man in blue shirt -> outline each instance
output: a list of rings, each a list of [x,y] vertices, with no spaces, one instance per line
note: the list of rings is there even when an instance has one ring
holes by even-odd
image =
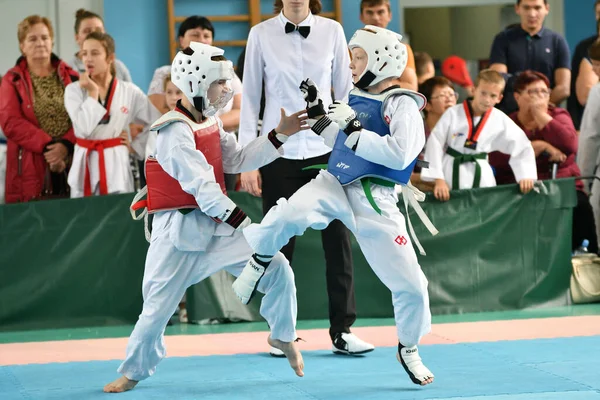
[[[552,89],[550,101],[557,106],[569,96],[571,75],[569,49],[566,41],[562,36],[542,26],[549,11],[547,0],[517,0],[515,9],[521,20],[520,26],[508,28],[496,36],[493,43],[490,58],[491,68],[505,75],[507,83],[503,101],[498,106],[501,110],[508,114],[517,110],[517,106],[513,96],[512,83],[516,75],[525,70],[534,70],[546,75],[550,82]]]

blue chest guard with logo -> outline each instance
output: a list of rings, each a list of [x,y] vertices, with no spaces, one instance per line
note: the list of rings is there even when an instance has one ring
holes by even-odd
[[[378,178],[391,184],[401,184],[406,185],[409,181],[417,160],[417,157],[404,170],[396,170],[366,160],[356,155],[354,151],[343,144],[348,137],[344,132],[340,132],[337,137],[329,159],[327,170],[339,180],[342,185],[346,185],[366,177]],[[389,97],[396,95],[403,95],[410,96],[417,104],[420,110],[424,107],[426,100],[422,95],[416,92],[399,88],[392,88],[377,95],[368,93],[358,89],[354,89],[350,92],[348,105],[354,110],[364,129],[374,132],[381,136],[391,135],[389,125],[384,116],[384,107]]]

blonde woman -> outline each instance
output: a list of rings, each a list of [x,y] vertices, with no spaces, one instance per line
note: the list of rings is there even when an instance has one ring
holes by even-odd
[[[17,34],[22,55],[3,78],[0,90],[0,125],[7,139],[7,148],[5,196],[6,203],[12,203],[58,197],[68,197],[67,173],[75,139],[71,122],[64,106],[65,86],[78,79],[78,74],[52,52],[54,33],[51,23],[47,18],[32,14],[19,23]]]

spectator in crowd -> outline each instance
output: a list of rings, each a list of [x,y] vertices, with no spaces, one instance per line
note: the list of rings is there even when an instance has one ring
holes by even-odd
[[[163,88],[165,95],[165,100],[169,111],[175,110],[178,101],[182,98],[183,94],[179,88],[171,81],[171,75],[170,73],[165,76],[163,83]],[[156,136],[158,134],[154,131],[150,131],[148,134],[148,138],[145,151],[145,155],[146,159],[149,156],[154,155],[156,147]]]
[[[507,114],[514,112],[518,108],[513,95],[513,81],[519,73],[526,70],[532,70],[540,72],[547,77],[551,85],[552,90],[550,98],[551,103],[558,105],[569,96],[571,78],[569,49],[566,40],[558,34],[544,27],[544,21],[549,12],[548,0],[518,0],[515,9],[521,20],[520,26],[509,28],[498,34],[495,38],[492,46],[490,58],[490,68],[504,74],[507,82],[503,100],[498,107]]]
[[[596,18],[596,30],[595,34],[583,40],[577,44],[574,52],[571,66],[572,68],[571,92],[567,103],[567,108],[572,118],[576,129],[580,129],[582,115],[591,89],[598,81],[598,77],[593,71],[588,54],[589,47],[600,37],[600,0],[596,0],[595,4]]]
[[[360,21],[366,25],[371,25],[387,29],[392,17],[390,0],[361,0],[360,9]],[[399,83],[402,88],[418,91],[418,84],[415,63],[415,58],[411,46],[406,43],[404,43],[407,49],[408,55],[408,61],[407,66],[401,77],[399,79]]]
[[[182,49],[188,47],[191,41],[212,45],[215,34],[215,30],[212,23],[206,18],[201,16],[190,16],[179,26],[178,35],[179,44]],[[242,94],[242,83],[236,74],[230,83],[234,96],[226,106],[216,114],[222,120],[224,130],[231,133],[236,132],[239,126]],[[148,92],[148,96],[157,109],[162,113],[167,113],[169,109],[166,104],[164,86],[165,78],[171,71],[171,65],[166,65],[155,70]]]
[[[309,76],[319,88],[326,108],[332,101],[332,88],[336,99],[345,100],[352,87],[349,53],[342,26],[335,21],[315,15],[322,10],[321,0],[276,0],[274,10],[277,16],[253,27],[248,38],[244,69],[244,93],[239,138],[241,144],[246,145],[257,136],[257,122],[259,117],[261,93],[264,81],[266,103],[261,135],[266,135],[277,126],[282,110],[293,112],[305,108],[306,104],[299,92],[299,84]],[[329,297],[330,337],[333,343],[333,351],[348,354],[371,351],[374,347],[349,332],[356,316],[351,246],[349,232],[340,221],[336,220],[321,232],[325,254],[327,288]],[[302,131],[290,138],[283,146],[284,156],[257,171],[241,173],[242,188],[254,196],[262,196],[264,214],[281,198],[289,198],[302,186],[318,175],[318,170],[305,168],[327,163],[331,149],[325,145],[322,138],[310,131]],[[292,264],[295,237],[281,251]],[[270,354],[278,355],[274,348]]]
[[[104,23],[102,18],[94,12],[83,9],[78,9],[75,15],[75,40],[79,46],[79,50],[70,62],[71,67],[81,73],[85,71],[85,66],[81,57],[81,53],[83,42],[89,33],[96,31],[105,33]],[[132,156],[130,159],[130,166],[134,179],[136,189],[140,189],[144,185],[145,181],[143,171],[144,167],[143,162]],[[116,77],[121,81],[128,82],[132,82],[130,72],[122,61],[115,59],[114,65],[116,70]],[[132,139],[143,132],[143,125],[135,124],[130,124],[129,129],[130,135]]]
[[[6,162],[7,144],[5,136],[0,126],[0,204],[4,204],[5,200],[4,191],[5,193],[5,186],[6,166]],[[0,89],[1,87],[2,75],[0,75]]]
[[[534,151],[531,144],[521,129],[507,116],[495,107],[501,100],[505,82],[501,74],[489,69],[480,72],[476,80],[473,99],[448,109],[442,116],[431,133],[426,145],[425,161],[429,162],[429,168],[424,168],[421,173],[421,178],[426,181],[435,181],[434,195],[438,200],[447,201],[450,197],[450,187],[454,190],[496,186],[493,172],[488,160],[488,152],[499,151],[510,155],[510,165],[519,183],[522,194],[533,190],[533,185],[537,177]]]
[[[73,163],[68,179],[72,197],[134,192],[134,184],[129,162],[129,153],[135,151],[140,158],[144,157],[147,133],[139,135],[131,142],[126,128],[131,123],[143,124],[146,128],[161,115],[140,89],[131,82],[122,82],[115,77],[115,43],[110,35],[95,31],[87,36],[83,43],[81,54],[86,70],[81,75],[80,80],[67,86],[65,93],[65,106],[73,123],[76,139]]]
[[[415,66],[418,84],[419,85],[431,78],[435,77],[435,68],[433,60],[429,54],[425,52],[415,52],[414,54]]]
[[[444,60],[441,65],[441,74],[454,84],[454,88],[458,95],[459,100],[462,101],[473,96],[474,86],[470,74],[466,60],[461,57],[455,55],[451,55]]]
[[[425,136],[427,140],[435,126],[446,110],[456,105],[458,96],[453,87],[452,83],[446,77],[433,77],[420,84],[419,91],[425,96],[427,103],[423,111]],[[416,165],[414,171],[411,176],[411,183],[423,191],[433,191],[434,183],[421,180],[421,167]],[[425,146],[419,156],[419,160],[424,160],[425,150]]]
[[[538,179],[543,180],[552,179],[552,164],[558,164],[556,178],[580,177],[580,171],[576,163],[576,155],[578,142],[577,134],[570,116],[568,112],[549,103],[550,93],[550,84],[546,76],[538,72],[532,71],[524,71],[515,79],[514,94],[519,110],[509,116],[525,133],[530,141],[535,153],[536,159]],[[573,216],[573,225],[572,246],[573,250],[580,246],[584,238],[590,241],[589,251],[598,252],[596,233],[592,209],[582,181],[577,180],[576,184],[578,200]],[[516,182],[514,176],[510,170],[508,156],[493,152],[490,156],[490,163],[496,171],[496,180],[498,184],[507,184]]]
[[[66,176],[70,163],[75,139],[70,119],[64,106],[64,96],[65,86],[78,79],[78,74],[52,52],[54,33],[51,23],[47,18],[32,14],[19,23],[17,34],[22,55],[3,78],[0,93],[0,125],[7,138],[7,156],[5,194],[6,203],[24,202],[33,200],[70,196]]]
[[[432,77],[423,83],[420,87],[420,92],[427,98],[427,105],[423,111],[424,115],[425,131],[426,138],[428,138],[431,132],[434,128],[439,120],[447,109],[456,105],[457,101],[457,94],[454,90],[452,83],[446,77]]]
[[[579,139],[577,162],[583,177],[594,176],[600,177],[600,83],[597,83],[590,91],[587,103],[583,114]],[[600,180],[587,181],[591,184],[590,199],[594,212],[596,231],[596,235],[600,240]],[[594,73],[600,76],[600,38],[589,47],[589,55]]]
[[[171,81],[171,74],[168,74],[165,78],[164,84],[165,98],[167,106],[170,110],[174,110],[178,101],[182,98],[183,94],[179,88]]]
[[[85,66],[81,54],[83,42],[89,33],[96,31],[105,33],[104,23],[102,17],[95,13],[84,9],[77,9],[75,16],[75,23],[74,27],[75,33],[75,40],[79,46],[79,50],[74,56],[69,63],[71,67],[81,73],[85,71]],[[122,61],[115,59],[114,63],[117,79],[124,82],[131,82],[132,80],[129,70]]]

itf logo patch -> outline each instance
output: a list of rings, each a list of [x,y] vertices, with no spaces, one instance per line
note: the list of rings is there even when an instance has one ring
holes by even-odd
[[[465,135],[464,133],[456,133],[452,134],[452,139],[455,139],[462,136],[466,136]]]
[[[403,236],[397,236],[395,240],[395,242],[399,245],[403,246],[407,244],[408,243],[407,239]]]

